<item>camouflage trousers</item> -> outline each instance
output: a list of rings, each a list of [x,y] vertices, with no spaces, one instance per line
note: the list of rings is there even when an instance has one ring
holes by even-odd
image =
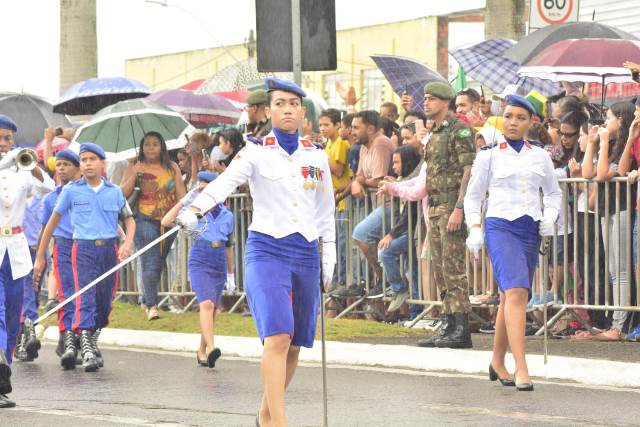
[[[466,233],[464,223],[459,231],[447,232],[447,225],[450,212],[439,215],[429,217],[428,231],[429,247],[436,282],[443,305],[444,314],[467,313],[471,311],[468,294],[465,263],[466,245]]]

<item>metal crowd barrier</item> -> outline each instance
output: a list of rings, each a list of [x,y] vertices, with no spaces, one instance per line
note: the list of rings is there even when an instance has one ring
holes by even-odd
[[[552,237],[548,255],[541,256],[541,266],[550,259],[549,274],[537,273],[533,290],[543,295],[549,290],[554,294],[550,306],[556,313],[545,323],[548,328],[564,315],[571,315],[586,326],[585,317],[577,314],[581,310],[621,311],[625,312],[640,311],[640,281],[635,279],[633,265],[639,265],[631,259],[633,225],[640,223],[640,217],[635,214],[635,186],[625,185],[625,178],[617,178],[605,183],[599,183],[582,179],[564,179],[560,182],[563,195],[563,208],[560,214],[564,224],[571,223],[572,233],[566,228]],[[376,208],[375,193],[369,191],[363,199],[346,198],[346,210],[336,214],[336,227],[344,232],[338,239],[338,260],[345,259],[347,274],[337,273],[337,282],[346,286],[360,285],[365,291],[361,296],[346,298],[328,297],[339,318],[352,314],[381,312],[380,308],[373,307],[373,299],[388,301],[391,296],[385,279],[383,298],[368,297],[373,285],[372,269],[352,238],[354,227]],[[413,320],[412,326],[442,304],[431,270],[428,244],[423,246],[427,234],[421,202],[409,202],[418,204],[417,221],[410,218],[407,230],[407,250],[400,260],[400,271],[405,279],[409,294],[408,303],[423,306],[422,312]],[[168,258],[168,274],[164,274],[159,290],[162,305],[175,298],[190,299],[182,307],[187,311],[196,301],[188,279],[187,260],[191,243],[189,237],[180,232],[173,246],[174,255]],[[237,290],[232,294],[238,297],[230,311],[240,308],[245,298],[243,283],[244,272],[243,253],[252,213],[251,200],[247,194],[240,193],[229,197],[227,205],[235,217],[234,260]],[[497,294],[489,259],[484,248],[478,260],[465,251],[469,295]],[[134,264],[121,274],[119,297],[140,295]],[[390,206],[390,213],[383,216],[383,232],[396,222],[400,202],[398,198],[385,197],[383,204]],[[588,206],[589,200],[578,206],[578,197],[581,192],[587,192],[595,202],[602,196],[604,207]],[[408,272],[403,267],[404,257],[417,257],[418,285],[412,283],[414,263],[410,262]],[[477,303],[473,307],[490,307],[491,304]],[[562,260],[556,255],[563,246]],[[624,260],[619,260],[619,254],[628,254]],[[636,248],[640,254],[640,241],[636,241]]]

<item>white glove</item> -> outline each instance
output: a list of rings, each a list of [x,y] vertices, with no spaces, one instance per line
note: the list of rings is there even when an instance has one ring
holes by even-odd
[[[539,234],[544,237],[549,236],[553,236],[554,232],[554,225],[558,217],[558,210],[551,208],[545,208],[543,217],[539,224]]]
[[[199,218],[197,214],[189,210],[185,210],[184,212],[179,215],[176,219],[177,224],[189,231],[194,231],[197,229]]]
[[[334,242],[327,242],[323,243],[322,254],[322,278],[324,289],[328,289],[331,284],[333,279],[333,275],[336,263],[337,258],[336,251],[336,246]]]
[[[483,233],[480,227],[471,227],[468,236],[466,240],[466,245],[471,252],[472,252],[476,259],[477,259],[484,243],[484,238]]]
[[[235,277],[234,273],[227,273],[226,289],[230,292],[234,292],[236,290]]]
[[[16,164],[15,160],[17,156],[20,151],[19,149],[13,149],[6,153],[0,161],[0,170],[3,170],[13,166]]]

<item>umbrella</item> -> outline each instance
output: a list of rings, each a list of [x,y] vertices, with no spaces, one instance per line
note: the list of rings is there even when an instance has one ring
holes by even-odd
[[[508,84],[516,84],[526,93],[532,90],[537,90],[546,96],[558,93],[562,89],[556,84],[545,80],[519,77],[517,73],[521,65],[516,62],[503,56],[505,51],[514,45],[514,41],[507,39],[490,39],[482,42],[459,48],[450,49],[450,53],[465,71],[467,75],[483,85],[489,87],[496,93],[502,92]]]
[[[52,144],[53,152],[55,153],[60,150],[64,149],[68,147],[70,143],[67,139],[60,137],[54,137]],[[43,138],[37,145],[35,149],[37,154],[40,159],[44,159],[44,152],[46,144],[45,140]]]
[[[193,81],[192,81],[177,88],[178,89],[195,91],[196,90],[200,87],[205,80],[206,79],[198,79]]]
[[[611,82],[620,83],[633,82],[630,70],[622,66],[625,61],[640,62],[640,41],[613,39],[572,39],[561,41],[550,46],[543,50],[521,68],[519,74],[525,76],[539,77],[555,81],[584,82]]]
[[[222,96],[207,94],[198,95],[191,91],[183,90],[163,90],[149,95],[147,99],[159,102],[179,112],[193,125],[197,128],[207,128],[213,125],[220,124],[236,124],[241,114],[234,105]]]
[[[151,90],[145,85],[135,80],[119,77],[113,78],[92,78],[75,84],[68,88],[62,96],[56,103],[53,108],[53,112],[63,113],[73,115],[82,115],[93,114],[105,107],[112,105],[120,101],[129,99],[145,97],[151,93]]]
[[[415,110],[423,111],[424,86],[430,82],[436,81],[448,83],[439,73],[423,64],[413,59],[404,57],[387,55],[372,55],[371,57],[390,84],[397,95],[400,96],[405,92],[413,98]]]
[[[41,97],[24,93],[0,92],[0,114],[4,114],[10,117],[17,123],[18,131],[14,137],[16,145],[23,146],[27,145],[32,146],[42,139],[44,129],[51,126],[71,127],[71,124],[65,115],[53,113],[51,102]]]
[[[257,67],[257,59],[254,57],[236,63],[222,69],[207,79],[196,91],[197,94],[202,94],[245,90],[250,86],[257,83],[262,83],[266,77],[276,77],[291,80],[293,79],[293,74],[288,72],[280,73],[266,73],[258,72]]]
[[[120,102],[99,111],[93,118],[78,129],[74,138],[73,143],[94,142],[102,146],[108,154],[108,158],[114,160],[120,160],[132,158],[137,155],[138,145],[144,134],[149,131],[157,131],[165,138],[168,149],[182,148],[186,143],[185,134],[189,134],[195,130],[179,113],[157,102],[145,99],[135,99]]]
[[[595,22],[577,22],[557,25],[552,25],[535,31],[523,38],[516,44],[507,50],[503,55],[521,64],[525,64],[540,52],[546,48],[560,41],[568,39],[595,38],[617,39],[638,40],[635,36],[631,34],[607,25]]]

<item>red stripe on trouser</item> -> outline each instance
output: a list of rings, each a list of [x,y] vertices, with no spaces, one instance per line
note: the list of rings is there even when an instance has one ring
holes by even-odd
[[[114,286],[113,286],[111,298],[111,302],[114,300],[115,297],[119,286],[119,271],[116,271],[115,276]],[[106,322],[105,327],[108,326],[110,314],[113,308],[111,303],[110,304],[109,312],[106,318]],[[116,262],[118,262],[118,247],[115,243],[114,248],[114,249],[116,257]]]
[[[52,256],[53,262],[53,269],[57,287],[59,302],[65,301],[66,297],[62,286],[62,282],[60,277],[58,256],[59,250],[58,245],[54,243]],[[60,308],[57,314],[58,316],[59,332],[63,334],[66,330],[64,326],[64,309]]]
[[[77,256],[78,244],[74,243],[72,247],[72,266],[74,282],[75,292],[79,292],[80,288],[78,275],[77,262]],[[80,313],[81,299],[81,295],[76,296],[76,303],[74,319],[72,325],[72,329],[77,332],[80,321]]]

